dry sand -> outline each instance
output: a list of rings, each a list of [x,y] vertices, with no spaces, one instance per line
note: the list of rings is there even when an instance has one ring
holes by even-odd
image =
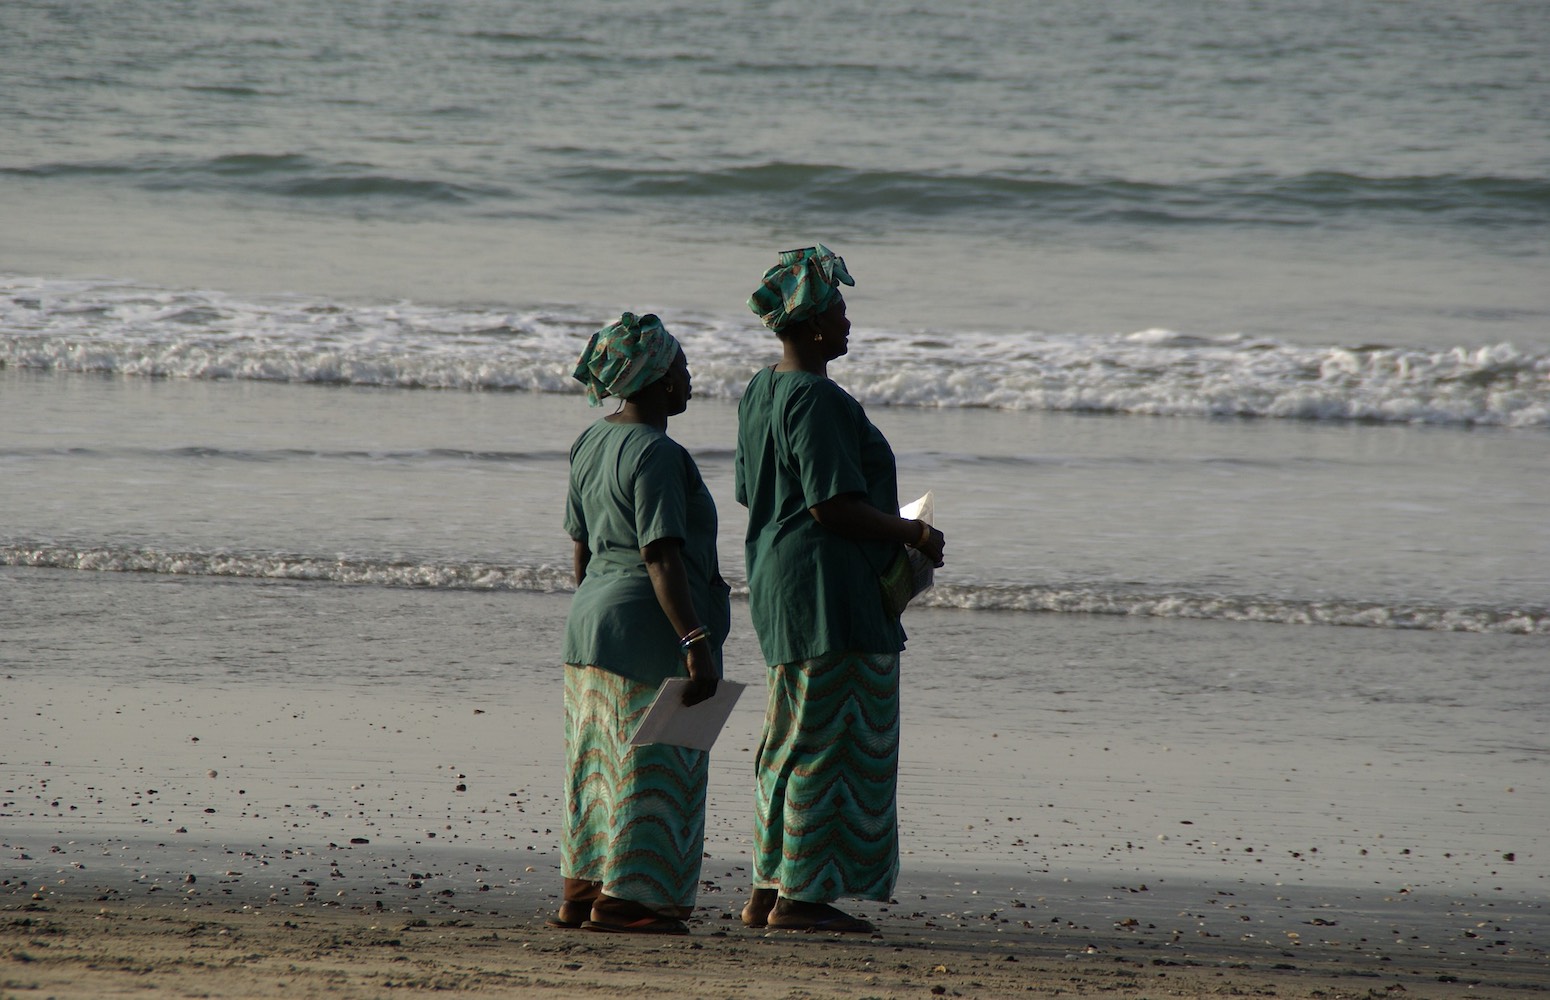
[[[667,997],[1202,997],[1249,996],[1292,998],[1527,996],[1545,993],[1544,962],[1514,962],[1477,953],[1473,962],[1414,950],[1397,961],[1385,954],[1296,945],[1268,949],[1112,927],[966,925],[941,916],[884,918],[879,936],[867,938],[746,930],[727,911],[702,909],[688,938],[638,938],[549,929],[540,921],[480,912],[418,916],[314,904],[204,906],[184,902],[64,899],[11,884],[0,919],[0,996],[374,997],[400,990],[527,996],[628,992]]]

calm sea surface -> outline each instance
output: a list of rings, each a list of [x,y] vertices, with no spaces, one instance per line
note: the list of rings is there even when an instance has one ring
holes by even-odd
[[[584,336],[625,309],[658,312],[688,346],[697,402],[675,425],[718,492],[727,575],[740,580],[742,515],[729,496],[734,399],[775,345],[741,303],[776,251],[823,240],[850,261],[855,349],[832,373],[867,405],[897,447],[906,491],[934,490],[952,561],[929,600],[946,608],[1499,633],[1542,645],[1550,629],[1550,14],[1542,3],[974,3],[935,5],[748,3],[16,2],[0,8],[0,565],[472,589],[565,589],[560,503],[569,441],[590,418],[568,373]]]
[[[505,2],[13,0],[0,8],[0,269],[23,276],[89,275],[178,288],[306,292],[340,305],[384,298],[462,306],[564,304],[579,323],[629,304],[676,314],[692,306],[745,322],[739,303],[773,251],[819,239],[846,253],[861,281],[854,311],[862,322],[905,331],[1112,334],[1162,327],[1189,334],[1270,336],[1312,346],[1385,344],[1550,349],[1546,225],[1550,218],[1550,15],[1539,0],[1261,3],[974,0],[952,6],[835,0],[819,12],[797,2]]]

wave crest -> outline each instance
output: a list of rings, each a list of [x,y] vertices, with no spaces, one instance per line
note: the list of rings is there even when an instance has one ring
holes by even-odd
[[[697,170],[655,169],[606,162],[569,171],[567,178],[592,192],[631,198],[713,200],[779,200],[782,213],[865,214],[910,220],[923,216],[1014,220],[1019,227],[1041,219],[1094,222],[1118,221],[1170,225],[1326,225],[1334,218],[1357,215],[1381,220],[1435,222],[1440,216],[1458,224],[1490,226],[1544,224],[1550,216],[1550,183],[1540,178],[1446,174],[1399,177],[1380,177],[1325,171],[1286,175],[1256,172],[1184,179],[1168,183],[1113,176],[1082,178],[1037,174],[866,169],[835,165],[776,162]]]
[[[1341,626],[1432,631],[1550,635],[1550,608],[1508,608],[1396,605],[1351,601],[1305,601],[1263,597],[1222,595],[1150,594],[1064,587],[1028,586],[971,587],[938,584],[919,599],[926,605],[973,610],[1024,611],[1194,619],[1275,624]]]
[[[1138,592],[1075,587],[955,585],[943,583],[917,598],[916,605],[955,609],[1113,615],[1262,623],[1550,636],[1550,608],[1512,607],[1508,608],[1395,605],[1353,601],[1305,601],[1268,597]],[[314,582],[372,586],[555,593],[573,591],[571,567],[554,564],[422,563],[296,554],[166,551],[141,547],[85,547],[22,543],[0,546],[0,565],[51,569]],[[734,595],[746,597],[746,583],[731,580]]]
[[[510,188],[458,182],[444,178],[401,176],[367,163],[326,161],[302,154],[245,153],[202,158],[151,157],[122,161],[44,163],[26,167],[0,168],[0,173],[37,179],[124,181],[150,191],[245,192],[284,198],[364,200],[382,198],[400,206],[417,203],[467,204],[515,197]]]
[[[1419,423],[1463,426],[1550,427],[1550,352],[1524,352],[1509,344],[1434,349],[1384,346],[1301,345],[1241,335],[1201,336],[1154,328],[1125,335],[947,333],[924,335],[856,329],[852,338],[877,350],[856,350],[837,377],[867,405],[1024,409],[1148,415]],[[177,292],[117,285],[0,278],[0,366],[127,375],[476,390],[579,391],[571,375],[577,348],[595,326],[591,316],[396,305],[347,305],[300,300],[247,301],[217,293]],[[765,332],[746,321],[683,318],[674,329],[692,355],[697,395],[736,399],[753,372],[749,360],[767,352]]]
[[[80,549],[50,545],[0,545],[0,565],[105,572],[143,573],[178,576],[202,576],[462,590],[496,590],[550,592],[571,590],[570,568],[542,564],[535,566],[507,566],[479,563],[422,563],[298,555],[209,552],[170,552],[146,548],[93,547]]]

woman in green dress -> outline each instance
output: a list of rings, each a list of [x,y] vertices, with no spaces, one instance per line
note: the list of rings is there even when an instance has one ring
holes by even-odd
[[[684,934],[694,905],[703,851],[708,752],[663,744],[631,746],[629,740],[665,678],[687,676],[691,682],[683,701],[691,705],[714,695],[721,672],[721,649],[729,629],[729,593],[716,564],[716,507],[690,454],[666,434],[668,418],[683,412],[692,393],[685,354],[655,316],[627,314],[592,337],[575,370],[595,407],[605,395],[622,399],[619,409],[583,431],[572,447],[565,527],[572,540],[577,588],[568,616],[565,639],[566,822],[562,850],[563,901],[551,924],[602,931]]]
[[[906,637],[898,618],[884,609],[878,578],[907,545],[918,549],[938,566],[943,562],[944,535],[923,522],[900,517],[894,452],[857,401],[827,377],[827,363],[847,353],[850,324],[838,285],[854,285],[842,259],[821,246],[782,253],[748,303],[781,342],[781,361],[756,373],[740,401],[735,466],[736,499],[749,510],[745,547],[751,615],[768,668],[769,700],[757,762],[753,892],[741,915],[747,926],[870,933],[873,926],[832,906],[841,897],[886,901],[893,891],[898,869],[896,798],[899,737],[899,655]]]

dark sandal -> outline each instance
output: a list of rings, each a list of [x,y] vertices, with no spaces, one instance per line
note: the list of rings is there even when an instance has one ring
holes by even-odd
[[[556,913],[545,921],[547,926],[559,929],[578,929],[590,917],[592,908],[601,896],[602,883],[597,881],[565,877],[563,883],[561,901]]]
[[[580,929],[590,915],[591,901],[564,901],[556,913],[545,921],[547,926],[559,929]],[[577,910],[581,911],[579,917],[576,913]]]
[[[765,926],[772,930],[787,930],[814,933],[820,932],[870,934],[876,933],[876,927],[868,921],[852,916],[832,907],[826,907],[824,912],[808,916],[793,916],[777,917],[772,913]]]
[[[637,919],[621,923],[607,922],[589,919],[580,925],[582,929],[595,932],[641,934],[676,935],[686,935],[690,933],[688,926],[681,920],[658,916],[643,916]]]

